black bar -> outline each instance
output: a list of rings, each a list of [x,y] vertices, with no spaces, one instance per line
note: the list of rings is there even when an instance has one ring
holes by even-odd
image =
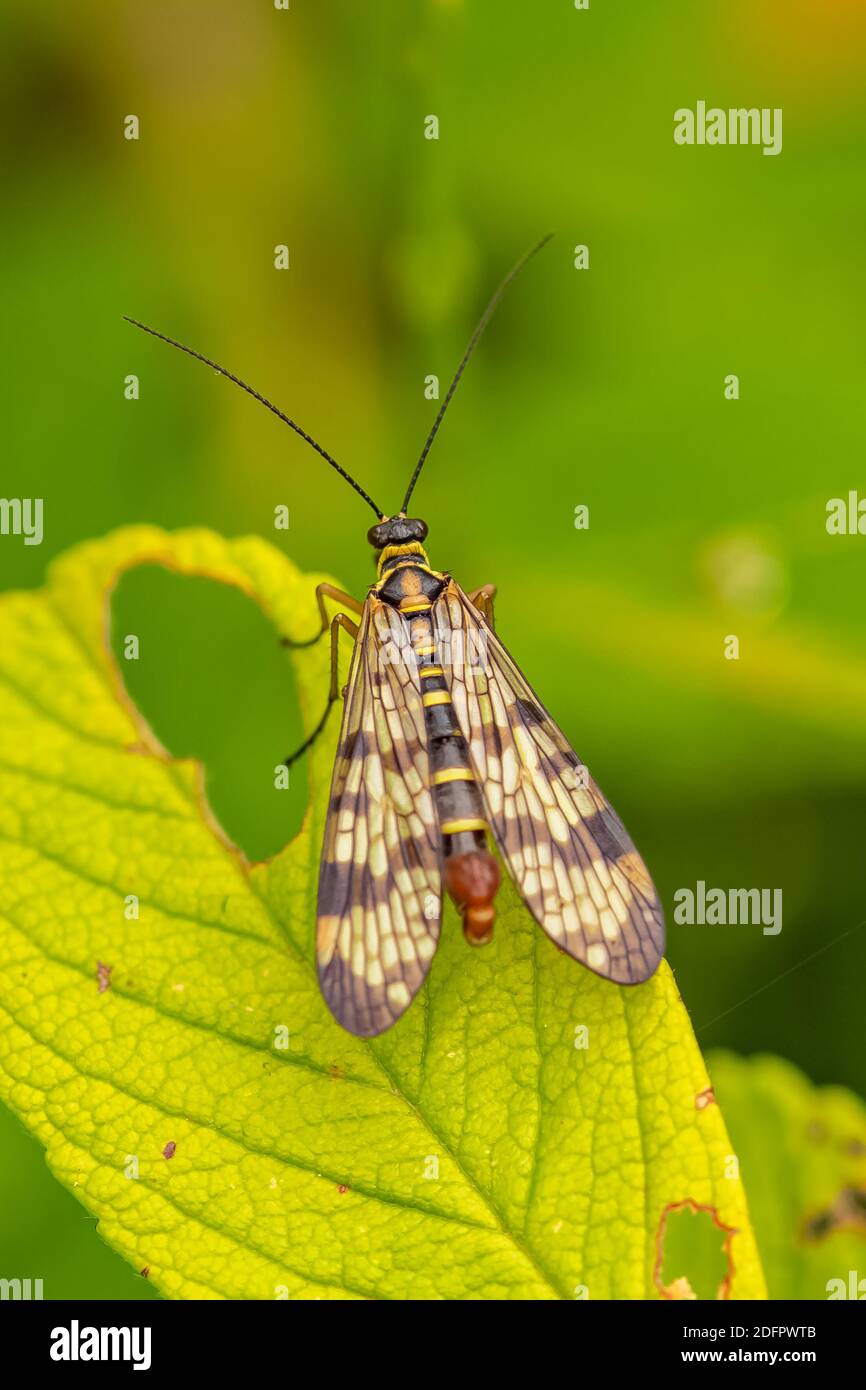
[[[409,1380],[435,1365],[440,1347],[446,1367],[465,1373],[465,1354],[491,1372],[500,1359],[508,1370],[512,1356],[537,1361],[534,1379],[551,1374],[555,1358],[564,1358],[559,1374],[588,1372],[601,1359],[611,1377],[632,1369],[640,1374],[683,1366],[701,1374],[704,1366],[810,1367],[822,1376],[859,1364],[866,1325],[859,1302],[576,1302],[563,1313],[544,1303],[438,1305],[421,1310],[410,1303],[383,1306],[379,1325],[375,1305],[326,1301],[301,1306],[280,1302],[0,1302],[4,1357],[20,1384],[21,1372],[49,1373],[52,1378],[99,1377],[101,1373],[170,1376],[175,1385],[184,1374],[217,1375],[221,1384],[230,1376],[284,1373],[288,1379],[316,1375],[316,1361],[330,1380],[342,1359],[353,1378],[374,1373]],[[86,1359],[93,1348],[107,1359]],[[111,1359],[114,1352],[127,1354],[123,1360]]]

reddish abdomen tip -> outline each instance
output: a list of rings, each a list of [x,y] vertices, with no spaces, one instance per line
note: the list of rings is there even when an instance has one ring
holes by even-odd
[[[492,938],[495,910],[493,903],[500,881],[500,870],[496,860],[488,850],[475,850],[448,857],[445,861],[445,887],[461,915],[466,940],[473,945],[486,944]]]

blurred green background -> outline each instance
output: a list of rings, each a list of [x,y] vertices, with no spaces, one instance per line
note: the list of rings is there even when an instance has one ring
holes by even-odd
[[[77,541],[135,521],[261,534],[360,595],[372,579],[367,508],[299,440],[233,386],[121,322],[126,312],[188,342],[254,383],[316,436],[385,506],[396,509],[436,408],[423,383],[434,372],[445,386],[486,297],[520,252],[550,229],[557,235],[508,295],[460,387],[414,500],[430,526],[430,559],[469,586],[498,582],[498,629],[631,828],[669,908],[681,886],[782,888],[785,925],[775,938],[754,927],[670,926],[670,957],[702,1046],[780,1053],[818,1082],[842,1082],[866,1094],[863,853],[866,776],[865,537],[827,536],[826,501],[866,485],[864,468],[866,12],[855,0],[731,0],[723,4],[505,6],[499,3],[239,4],[223,0],[40,6],[7,0],[1,88],[4,174],[4,495],[45,498],[45,543],[0,540],[0,585],[37,587],[51,558]],[[272,766],[300,736],[290,671],[272,631],[248,601],[204,583],[143,571],[125,581],[116,599],[115,632],[136,631],[157,659],[137,666],[133,691],[171,751],[204,756],[215,810],[250,855],[278,850],[300,815],[304,779],[297,777],[291,811],[271,789]],[[38,1148],[8,1114],[0,1114],[0,1272],[43,1277],[46,1297],[148,1297],[149,1286],[100,1242],[86,1213],[48,1174]],[[702,99],[710,105],[784,108],[784,152],[674,146],[673,111]],[[274,506],[290,506],[290,532],[273,532]],[[727,634],[740,636],[740,661],[722,658]],[[724,399],[726,374],[740,375],[740,400]],[[140,140],[123,139],[126,115],[140,117]],[[590,246],[589,270],[574,269],[574,246]],[[589,531],[574,529],[577,504],[590,506]],[[140,399],[124,399],[126,375],[140,377]],[[289,246],[290,269],[274,269],[276,245]],[[440,118],[439,141],[423,138],[428,114]]]

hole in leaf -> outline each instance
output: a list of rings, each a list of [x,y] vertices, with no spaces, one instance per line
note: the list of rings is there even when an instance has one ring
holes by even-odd
[[[656,1285],[664,1298],[676,1300],[714,1300],[727,1297],[733,1269],[730,1253],[730,1244],[735,1231],[720,1222],[714,1210],[687,1199],[666,1208],[663,1212],[657,1235],[657,1259],[654,1275]]]
[[[198,758],[204,766],[206,794],[210,808],[230,839],[252,860],[266,859],[281,849],[299,830],[308,794],[305,763],[293,768],[288,789],[278,790],[274,785],[275,766],[301,743],[304,738],[294,677],[278,634],[257,604],[235,587],[201,577],[180,575],[157,565],[142,565],[123,574],[112,597],[111,645],[128,694],[161,743],[176,758]],[[138,659],[126,659],[124,652],[129,634],[138,638]]]

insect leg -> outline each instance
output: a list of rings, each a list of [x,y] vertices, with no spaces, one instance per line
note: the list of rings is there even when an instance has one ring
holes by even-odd
[[[498,587],[493,584],[486,584],[468,594],[469,600],[479,611],[488,623],[491,629],[495,631],[494,610],[494,598]]]
[[[363,610],[363,603],[330,583],[324,582],[318,585],[316,589],[316,596],[322,625],[320,630],[313,638],[302,641],[294,641],[286,637],[280,639],[281,645],[295,649],[311,646],[318,642],[329,626],[329,620],[324,599],[329,598],[349,609],[353,613],[361,614]]]
[[[295,752],[285,758],[282,763],[289,768],[313,744],[324,728],[330,711],[339,694],[338,655],[338,642],[340,629],[344,630],[355,640],[358,634],[358,626],[345,613],[337,613],[330,623],[330,685],[327,703],[322,716],[312,733]]]

